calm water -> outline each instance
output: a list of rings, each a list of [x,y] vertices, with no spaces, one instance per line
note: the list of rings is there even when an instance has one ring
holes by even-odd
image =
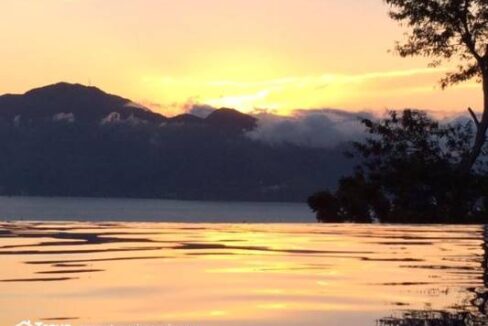
[[[241,202],[206,202],[192,201],[129,199],[65,198],[17,197],[0,197],[0,219],[31,220],[73,220],[108,221],[154,221],[177,222],[240,223],[244,222],[265,223],[308,223],[315,222],[314,215],[305,203],[263,203]]]
[[[471,320],[471,325],[488,325],[484,308],[488,296],[485,291],[488,275],[486,267],[485,232],[482,226],[399,226],[288,224],[235,224],[108,222],[36,222],[18,221],[0,223],[0,325],[15,325],[23,320],[42,321],[48,324],[91,325],[172,325],[176,326],[247,325],[469,325],[460,319]],[[422,322],[427,319],[444,321],[428,324]]]

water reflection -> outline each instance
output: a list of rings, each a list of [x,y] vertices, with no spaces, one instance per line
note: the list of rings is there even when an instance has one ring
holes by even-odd
[[[393,317],[384,318],[378,321],[378,326],[435,326],[439,325],[456,326],[483,326],[488,325],[488,226],[484,226],[481,246],[482,250],[482,257],[479,269],[482,273],[481,277],[484,285],[476,287],[470,287],[466,289],[468,294],[465,300],[445,311],[427,310],[412,310],[405,312],[399,317]],[[431,266],[432,269],[449,269],[449,266]],[[467,266],[462,270],[473,271],[478,269]]]
[[[0,271],[0,325],[14,325],[21,320],[53,320],[67,318],[72,325],[240,325],[486,325],[488,277],[488,229],[476,226],[388,226],[366,225],[266,225],[129,223],[54,223],[0,222],[0,257],[2,264]]]

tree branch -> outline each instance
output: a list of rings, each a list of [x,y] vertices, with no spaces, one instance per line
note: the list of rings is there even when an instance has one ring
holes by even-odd
[[[472,118],[475,123],[476,127],[479,128],[480,123],[478,118],[472,109],[473,108],[468,108],[468,110]]]
[[[464,27],[464,32],[461,27],[460,30],[462,41],[463,41],[467,47],[469,51],[474,57],[477,61],[480,66],[482,65],[483,59],[488,53],[483,56],[477,52],[476,46],[476,38],[474,38],[469,26],[468,19],[468,15],[470,3],[468,0],[465,0],[463,13],[460,18],[463,29]]]

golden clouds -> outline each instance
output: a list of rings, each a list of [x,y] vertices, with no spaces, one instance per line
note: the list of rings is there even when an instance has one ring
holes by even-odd
[[[297,108],[310,108],[337,107],[351,109],[376,109],[410,107],[414,106],[436,110],[454,110],[464,108],[468,103],[453,99],[459,91],[476,93],[477,89],[471,90],[467,87],[477,87],[473,84],[469,84],[443,92],[435,85],[446,69],[425,68],[421,69],[396,70],[361,74],[327,74],[316,76],[293,77],[254,81],[214,80],[199,80],[192,78],[147,77],[143,80],[144,88],[151,89],[156,98],[161,93],[160,102],[183,103],[188,102],[187,92],[194,94],[190,101],[211,105],[217,107],[232,107],[248,112],[258,109],[266,109],[281,114],[287,114]],[[438,104],[433,105],[429,102],[433,96],[439,96]],[[475,95],[470,103],[475,107],[478,99]]]

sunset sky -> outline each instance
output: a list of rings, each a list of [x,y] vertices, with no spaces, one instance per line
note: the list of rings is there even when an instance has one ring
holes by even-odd
[[[166,115],[173,115],[194,104],[232,107],[247,112],[257,109],[268,109],[280,114],[290,114],[294,109],[337,108],[352,110],[376,110],[410,107],[446,112],[462,112],[469,106],[480,108],[481,96],[478,85],[470,83],[442,91],[436,82],[448,66],[434,70],[428,68],[426,59],[404,59],[388,52],[402,36],[403,30],[388,18],[386,4],[379,0],[87,0],[0,0],[0,93],[22,93],[32,88],[62,81],[90,84],[106,91],[132,99]]]

